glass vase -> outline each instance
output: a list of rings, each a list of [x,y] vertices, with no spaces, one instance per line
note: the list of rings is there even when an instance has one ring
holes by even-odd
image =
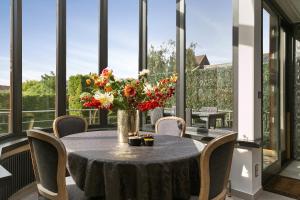
[[[118,139],[120,143],[127,143],[128,141],[128,137],[131,136],[138,135],[139,127],[139,114],[138,110],[118,110],[117,115],[117,122],[118,130],[117,128],[118,135]]]

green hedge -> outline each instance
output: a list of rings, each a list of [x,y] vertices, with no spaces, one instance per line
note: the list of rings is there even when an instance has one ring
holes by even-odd
[[[67,94],[68,98],[69,108],[71,110],[80,110],[84,108],[82,105],[82,103],[80,101],[80,94],[83,92],[88,91],[87,87],[86,86],[86,79],[90,78],[89,77],[88,75],[74,75],[69,78],[67,87],[68,95]],[[83,116],[83,113],[80,111],[70,111],[70,113],[68,114],[74,115],[78,115]]]
[[[187,107],[195,109],[199,109],[202,107],[216,107],[222,110],[233,110],[233,78],[232,69],[231,65],[226,67],[217,67],[205,69],[200,69],[193,71],[187,72],[186,77],[186,85],[187,91],[186,89],[187,101]]]
[[[233,98],[233,90],[232,83],[233,85],[232,66],[226,67],[218,67],[206,69],[199,69],[192,72],[188,71],[186,74],[186,83],[187,107],[198,109],[205,106],[214,106],[224,110],[232,110]],[[67,84],[67,96],[68,100],[67,102],[69,110],[79,110],[83,108],[79,98],[81,93],[88,90],[84,81],[90,76],[86,75],[76,75],[70,77]],[[51,110],[55,110],[55,95],[44,95],[46,94],[38,95],[29,95],[25,94],[22,99],[23,103],[23,111],[30,111]],[[29,113],[24,113],[22,117],[23,122],[23,130],[25,130],[29,127],[32,120],[34,120],[34,127],[51,127],[55,114],[54,112],[31,112]],[[5,109],[9,108],[9,94],[6,90],[0,93],[0,109]],[[0,115],[0,133],[7,132],[8,115]],[[170,75],[173,73],[159,73],[150,75],[150,81],[153,83],[162,78]],[[69,114],[78,115],[85,117],[89,117],[89,112],[75,111],[70,111]],[[175,104],[175,96],[168,103],[165,107],[170,107]]]

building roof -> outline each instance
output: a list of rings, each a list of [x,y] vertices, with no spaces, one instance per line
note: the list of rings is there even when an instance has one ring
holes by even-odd
[[[195,60],[196,66],[210,65],[208,64],[210,64],[206,55],[204,54],[205,55],[201,55],[195,56]]]

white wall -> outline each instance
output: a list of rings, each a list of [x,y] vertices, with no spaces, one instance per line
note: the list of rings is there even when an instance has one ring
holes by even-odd
[[[261,164],[260,166],[261,160],[261,149],[256,148],[250,149],[252,148],[236,148],[234,151],[232,168],[230,177],[232,189],[251,195],[255,194],[260,190],[261,186]],[[259,169],[256,174],[255,170],[255,165],[258,164],[258,169]]]
[[[252,141],[261,137],[261,100],[259,97],[259,93],[261,89],[261,8],[261,0],[233,0],[236,12],[234,12],[234,23],[235,27],[238,32],[237,48],[234,52],[233,64],[235,73],[239,73],[234,78],[235,89],[238,90],[235,96],[235,120],[237,120],[235,129],[239,133],[238,138],[240,140],[248,140]],[[261,163],[261,148],[235,148],[231,173],[232,189],[252,195],[261,189]],[[256,164],[259,170],[257,174],[255,174],[255,168]]]

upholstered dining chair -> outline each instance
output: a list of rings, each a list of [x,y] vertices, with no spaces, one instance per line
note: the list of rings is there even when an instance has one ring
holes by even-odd
[[[66,166],[67,159],[66,152],[65,148],[62,142],[56,137],[42,131],[36,130],[28,130],[27,133],[30,149],[33,167],[37,185],[39,195],[39,199],[62,200],[74,199],[77,200],[82,200],[86,199],[83,192],[77,187],[71,177],[65,178]]]
[[[158,119],[155,125],[155,131],[157,134],[161,134],[178,136],[182,137],[185,133],[186,128],[186,124],[184,120],[184,119],[178,117],[172,116],[168,116],[170,117],[165,117]]]
[[[83,132],[86,132],[88,127],[88,123],[87,122],[84,118],[78,116],[64,115],[66,116],[61,116],[56,118],[53,123],[53,129],[55,136],[57,136],[59,138],[72,134]]]
[[[197,200],[195,199],[204,200],[225,200],[227,191],[227,186],[229,178],[231,167],[234,148],[235,143],[237,138],[236,132],[231,134],[227,134],[223,136],[218,137],[209,142],[202,152],[200,159],[200,177],[201,183],[200,192],[199,196],[190,198],[190,200]]]

